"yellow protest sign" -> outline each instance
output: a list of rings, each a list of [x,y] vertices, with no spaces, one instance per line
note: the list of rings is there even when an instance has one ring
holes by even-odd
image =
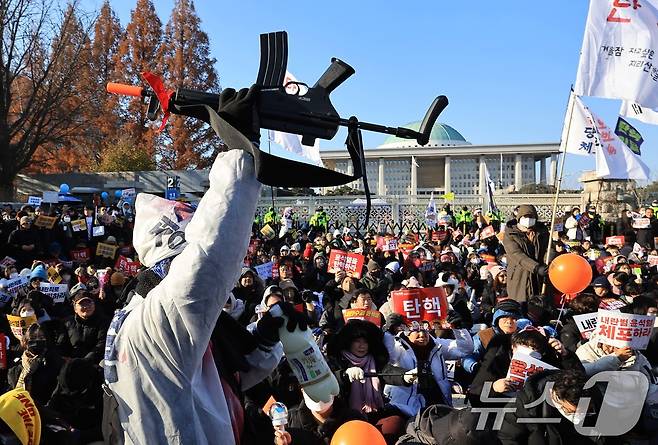
[[[62,282],[62,278],[56,268],[52,266],[48,268],[47,272],[49,281],[54,284],[58,284]]]
[[[13,334],[17,339],[21,340],[23,336],[31,325],[37,322],[37,319],[35,315],[32,315],[28,317],[24,317],[9,315],[6,316]]]
[[[72,230],[75,232],[82,232],[87,230],[86,220],[84,219],[79,219],[70,222]]]
[[[263,236],[267,239],[269,240],[273,239],[276,235],[275,231],[272,228],[269,224],[266,224],[260,231]]]
[[[34,224],[35,227],[45,228],[48,229],[52,229],[57,221],[57,217],[51,217],[43,215],[39,215]]]
[[[113,259],[115,258],[117,250],[118,250],[118,246],[110,244],[100,243],[97,244],[96,255],[98,257],[103,257]]]

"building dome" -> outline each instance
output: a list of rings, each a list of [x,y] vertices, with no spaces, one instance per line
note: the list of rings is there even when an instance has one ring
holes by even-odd
[[[431,132],[429,142],[423,147],[457,146],[460,145],[471,145],[459,132],[449,125],[436,122]],[[401,138],[394,136],[389,136],[379,148],[403,148],[422,147],[414,140]],[[421,120],[404,125],[403,127],[412,129],[418,131],[422,122]]]

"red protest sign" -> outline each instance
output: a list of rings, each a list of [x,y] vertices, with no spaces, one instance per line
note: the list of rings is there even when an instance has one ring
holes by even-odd
[[[432,231],[432,241],[435,242],[439,242],[445,240],[448,234],[449,233],[445,230],[440,230],[436,231]]]
[[[131,261],[123,255],[120,255],[115,264],[115,269],[120,271],[127,275],[133,276],[137,275],[140,265],[140,261]]]
[[[79,263],[85,263],[90,260],[91,256],[91,251],[88,247],[84,249],[74,250],[70,251],[70,255],[73,261]]]
[[[389,237],[385,238],[382,247],[382,251],[386,252],[389,251],[396,251],[398,247],[398,240],[394,238],[387,238]]]
[[[368,321],[376,325],[377,327],[381,327],[381,314],[378,310],[364,309],[344,309],[342,310],[344,321],[347,322],[352,319],[356,319]]]
[[[517,390],[521,389],[526,379],[532,375],[547,369],[552,370],[557,369],[549,364],[521,352],[514,352],[506,378],[511,380],[511,384]]]
[[[260,240],[256,238],[252,238],[248,247],[247,254],[250,256],[256,255],[257,252],[260,245]]]
[[[407,322],[416,321],[430,321],[447,318],[448,308],[447,298],[442,288],[430,287],[432,288],[415,288],[396,291],[391,292],[394,312],[403,316]]]
[[[328,273],[334,273],[339,270],[344,270],[348,276],[358,279],[361,278],[365,257],[359,254],[333,249],[335,250],[331,250],[328,265]]]
[[[622,248],[625,242],[625,238],[622,234],[622,236],[618,236],[606,237],[605,242],[606,245],[614,245]]]

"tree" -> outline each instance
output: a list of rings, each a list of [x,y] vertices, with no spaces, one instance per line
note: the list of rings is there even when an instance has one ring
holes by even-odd
[[[77,78],[85,68],[89,26],[77,17],[78,1],[72,1],[65,12],[55,11],[50,0],[4,0],[0,9],[0,35],[2,39],[0,50],[0,199],[10,199],[13,194],[13,182],[17,173],[29,165],[37,148],[48,146],[54,149],[64,150],[77,135],[85,123],[80,120],[78,112],[84,105],[84,98],[75,87]]]
[[[107,144],[103,144],[102,157],[96,171],[110,172],[121,171],[149,171],[155,169],[155,163],[153,158],[144,150],[136,150],[133,145],[129,137],[124,135],[116,140]]]
[[[168,87],[185,88],[209,92],[219,92],[218,76],[214,66],[216,60],[210,56],[209,41],[207,34],[201,30],[199,18],[195,10],[193,0],[177,0],[169,20],[165,28],[163,41],[158,56],[161,63],[161,71]],[[163,132],[163,141],[158,148],[156,158],[161,169],[171,169],[203,168],[210,165],[214,154],[214,148],[219,144],[219,140],[210,127],[198,119],[174,115]]]
[[[156,72],[158,66],[157,57],[162,38],[162,26],[151,0],[138,0],[135,8],[131,13],[131,19],[119,44],[116,59],[115,71],[117,80],[125,83],[138,85],[144,83],[140,73],[147,71]],[[120,98],[121,116],[123,123],[122,133],[126,134],[135,150],[145,150],[148,155],[154,158],[156,145],[158,144],[159,135],[157,129],[160,123],[150,123],[147,118],[147,109],[140,101],[132,99]]]
[[[325,196],[333,196],[354,195],[363,195],[363,191],[349,187],[348,185],[345,185],[332,189],[326,192]]]

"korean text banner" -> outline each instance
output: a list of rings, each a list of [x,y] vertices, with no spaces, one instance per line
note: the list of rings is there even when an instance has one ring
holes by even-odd
[[[339,270],[344,270],[348,276],[358,279],[361,278],[365,258],[363,255],[334,249],[330,253],[328,264],[328,273],[334,273]]]
[[[394,312],[403,316],[406,322],[444,320],[447,318],[448,308],[447,298],[442,288],[431,287],[433,288],[415,288],[402,290],[391,292]]]
[[[599,309],[597,319],[597,326],[596,331],[599,342],[616,347],[629,347],[635,350],[642,350],[647,348],[656,316],[651,316],[628,314],[614,311]]]
[[[344,321],[346,322],[352,319],[355,319],[368,321],[374,324],[378,327],[381,327],[381,314],[378,310],[364,309],[344,309],[342,310]]]
[[[658,2],[654,0],[627,1],[613,0],[591,0],[574,90],[577,95],[629,100],[648,108],[658,108],[658,67],[654,62],[655,48],[658,48]]]
[[[512,384],[517,391],[522,388],[527,378],[532,375],[545,370],[553,370],[558,369],[551,365],[521,352],[514,352],[506,378],[511,380]]]

